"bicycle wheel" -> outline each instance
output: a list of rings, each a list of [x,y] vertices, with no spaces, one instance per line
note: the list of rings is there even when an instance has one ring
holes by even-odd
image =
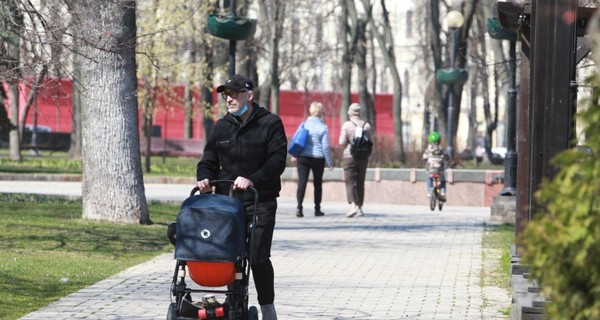
[[[443,201],[439,201],[438,206],[438,208],[441,212],[442,210],[443,204],[444,202]]]
[[[434,189],[430,197],[430,207],[431,211],[434,211],[436,206],[437,195],[437,191],[434,187]]]

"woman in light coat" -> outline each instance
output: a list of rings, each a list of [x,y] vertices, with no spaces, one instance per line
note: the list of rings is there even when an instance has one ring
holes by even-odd
[[[353,158],[350,151],[351,145],[357,131],[362,131],[356,128],[362,128],[363,134],[369,134],[371,128],[370,124],[361,118],[360,113],[361,106],[357,103],[352,103],[348,109],[349,120],[342,125],[339,140],[339,144],[344,147],[343,156],[343,161],[344,177],[347,194],[347,200],[351,207],[346,217],[365,216],[362,208],[364,199],[366,170],[368,165],[368,158],[360,159]]]
[[[325,216],[321,210],[322,192],[322,181],[325,165],[331,170],[333,169],[333,163],[330,150],[329,139],[329,134],[327,125],[323,122],[323,118],[325,110],[323,104],[319,102],[312,102],[309,109],[310,116],[304,121],[303,126],[308,132],[308,138],[305,146],[297,158],[291,157],[292,163],[297,165],[298,178],[297,197],[297,204],[296,217],[303,217],[303,202],[310,170],[313,174],[314,198],[314,216]]]

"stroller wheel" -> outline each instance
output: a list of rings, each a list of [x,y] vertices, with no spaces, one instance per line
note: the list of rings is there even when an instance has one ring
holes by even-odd
[[[176,320],[178,315],[176,303],[171,303],[169,307],[167,316],[167,320]]]
[[[251,306],[248,311],[248,320],[258,320],[258,310],[256,306]]]
[[[169,224],[167,230],[167,237],[173,246],[174,245],[176,244],[176,222],[173,222]]]

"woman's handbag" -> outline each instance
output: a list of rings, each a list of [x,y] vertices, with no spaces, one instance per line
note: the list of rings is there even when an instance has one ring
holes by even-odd
[[[298,156],[305,146],[308,138],[308,132],[309,131],[304,128],[304,122],[303,122],[298,129],[293,137],[291,141],[288,149],[288,153],[294,157],[298,157]]]

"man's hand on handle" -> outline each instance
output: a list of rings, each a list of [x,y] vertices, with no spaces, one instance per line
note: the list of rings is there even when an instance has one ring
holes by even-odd
[[[197,186],[199,189],[201,193],[212,192],[212,187],[209,182],[209,179],[204,179],[200,181],[197,181]]]
[[[237,190],[238,189],[242,190],[246,190],[250,187],[254,186],[252,181],[246,178],[240,176],[236,178],[233,184],[233,190]],[[212,192],[214,187],[209,184],[209,179],[202,179],[204,180],[197,181],[197,186],[199,189],[201,193]]]
[[[240,176],[236,178],[233,184],[233,189],[235,190],[239,189],[242,190],[246,190],[250,187],[252,187],[254,186],[252,181],[246,178]]]

